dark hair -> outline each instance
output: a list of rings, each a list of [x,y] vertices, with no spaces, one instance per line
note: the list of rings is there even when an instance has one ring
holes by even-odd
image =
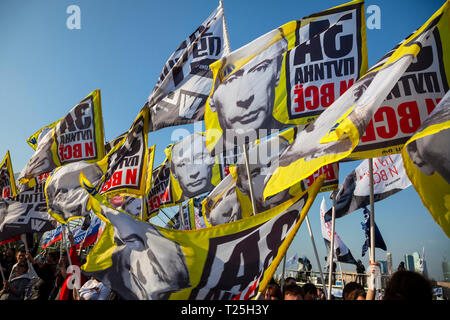
[[[385,290],[383,300],[432,300],[432,289],[431,282],[419,273],[405,270],[406,271],[398,271],[394,273],[388,283]]]
[[[284,289],[284,297],[286,294],[290,294],[296,296],[301,296],[303,299],[304,293],[303,288],[296,284],[292,284],[287,286]]]
[[[314,284],[310,283],[305,283],[307,284],[304,284],[302,288],[304,292],[305,296],[308,293],[312,294],[316,294],[317,296],[317,288]]]
[[[346,297],[352,292],[356,290],[363,290],[364,292],[364,289],[362,285],[358,283],[353,281],[348,283],[344,286],[342,294],[343,300],[351,300]]]
[[[347,298],[343,300],[357,300],[358,297],[364,297],[365,300],[366,296],[366,293],[364,289],[357,288],[347,294]]]
[[[270,291],[270,295],[271,297],[275,297],[279,299],[279,300],[283,300],[283,298],[281,290],[279,285],[275,283],[269,283],[266,288],[264,292]]]

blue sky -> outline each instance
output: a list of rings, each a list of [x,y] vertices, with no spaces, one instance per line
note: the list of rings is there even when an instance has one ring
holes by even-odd
[[[197,28],[218,5],[218,0],[162,1],[124,0],[33,0],[26,1],[0,0],[0,98],[2,115],[0,129],[0,158],[10,149],[14,170],[20,172],[32,154],[32,150],[25,142],[28,137],[42,127],[62,117],[78,102],[95,89],[101,89],[103,114],[106,140],[114,138],[129,128],[154,86],[165,61],[184,39]],[[420,252],[424,246],[430,277],[442,279],[441,261],[444,257],[450,261],[450,241],[425,208],[413,187],[375,204],[375,220],[393,257],[394,268],[398,266],[405,253]],[[244,1],[224,0],[224,4],[232,51],[283,24],[346,2],[334,0],[308,1],[289,0],[281,1],[250,0]],[[389,50],[426,21],[445,1],[384,1],[366,1],[366,7],[377,4],[381,10],[381,29],[367,30],[368,59],[370,67]],[[356,259],[360,258],[364,236],[360,224],[363,220],[361,210],[336,221],[336,231],[352,252]],[[288,251],[288,258],[296,253],[308,256],[316,269],[312,246],[307,227],[304,223]],[[319,208],[322,196],[326,197],[328,207],[332,206],[327,193],[319,195],[310,211],[309,216],[322,264],[326,254],[320,231]],[[149,134],[149,144],[157,144],[155,165],[164,160],[163,148],[171,142],[172,127]],[[81,30],[70,30],[66,27],[67,7],[75,4],[81,8]],[[360,163],[356,161],[341,165],[341,180]],[[384,251],[376,249],[376,259],[385,260]],[[354,265],[342,264],[343,269],[354,271]],[[193,124],[182,127],[193,132]],[[368,266],[368,254],[361,260]]]

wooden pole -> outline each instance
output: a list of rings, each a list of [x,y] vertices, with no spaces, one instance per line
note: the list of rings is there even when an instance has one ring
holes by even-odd
[[[314,237],[312,231],[309,219],[307,214],[306,216],[306,220],[312,243],[316,259],[320,273],[321,281],[322,285],[323,283],[324,292],[327,292],[327,288],[326,287],[322,270],[321,266],[320,261],[315,243]]]
[[[249,166],[248,153],[248,144],[244,144],[243,146],[245,165],[246,165],[246,169],[248,180],[249,188],[250,192],[250,196],[252,205],[253,215],[257,214],[256,205],[254,197],[252,180]]]
[[[374,210],[374,194],[373,173],[373,160],[371,157],[369,160],[369,176],[370,180],[369,184],[370,192],[370,259],[372,263],[375,263],[375,231]]]

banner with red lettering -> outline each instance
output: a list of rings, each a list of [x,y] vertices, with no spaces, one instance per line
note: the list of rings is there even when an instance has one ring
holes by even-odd
[[[340,161],[349,157],[358,145],[372,118],[383,106],[385,100],[408,69],[417,61],[416,57],[420,54],[428,55],[427,45],[438,30],[440,34],[447,34],[449,30],[449,13],[450,3],[446,2],[432,17],[416,31],[389,52],[351,87],[342,95],[312,123],[304,130],[300,131],[292,143],[281,155],[276,167],[270,170],[271,177],[267,181],[264,193],[264,198],[274,195],[306,178],[319,168],[326,164]],[[446,45],[450,42],[447,37]],[[405,114],[410,112],[404,110]]]
[[[346,177],[336,196],[335,217],[340,218],[354,211],[369,205],[370,203],[370,188],[369,163],[370,159],[366,159]],[[401,154],[396,154],[388,156],[373,159],[373,173],[374,201],[380,201],[410,186],[411,182],[406,174]],[[326,212],[325,219],[327,222],[331,220],[331,209]]]
[[[18,179],[21,183],[25,184],[31,179],[45,173],[49,173],[54,169],[60,166],[79,161],[86,161],[90,163],[97,162],[105,156],[103,122],[101,105],[100,90],[95,90],[70,110],[68,114],[61,119],[54,125],[50,125],[51,130],[43,130],[46,132],[44,136],[40,137],[35,152],[25,167],[19,175]]]
[[[89,194],[81,187],[78,178],[82,171],[95,186],[96,191],[109,196],[120,195],[140,196],[144,194],[146,183],[145,178],[147,174],[148,156],[147,140],[148,132],[148,108],[143,108],[127,133],[111,150],[103,159],[95,163],[88,163],[84,161],[75,162],[55,169],[47,180],[45,188],[49,214],[59,222],[63,223],[89,214]]]

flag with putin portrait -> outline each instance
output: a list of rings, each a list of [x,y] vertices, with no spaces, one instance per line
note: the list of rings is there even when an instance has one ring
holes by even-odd
[[[92,196],[93,212],[106,223],[105,228],[95,247],[90,251],[85,264],[80,268],[88,276],[93,276],[116,292],[122,300],[211,300],[254,299],[268,284],[296,234],[313,202],[325,176],[319,177],[307,190],[300,192],[290,200],[255,216],[219,226],[194,230],[178,230],[163,227],[141,221],[123,211],[114,209],[110,204],[82,174],[79,181]]]
[[[216,188],[208,194],[203,203],[204,218],[208,226],[212,226],[231,222],[263,212],[284,202],[291,198],[301,190],[307,189],[321,174],[325,175],[325,180],[318,192],[324,192],[336,189],[338,185],[339,168],[337,163],[327,165],[319,169],[313,174],[299,183],[268,199],[263,199],[263,194],[264,182],[267,176],[267,169],[276,162],[280,154],[293,140],[296,132],[296,128],[289,128],[278,135],[259,141],[252,147],[248,151],[249,172],[251,177],[253,201],[255,208],[253,207],[249,185],[250,184],[243,155],[239,156],[236,163],[229,168],[230,174],[224,178]]]
[[[401,79],[413,64],[419,61],[418,54],[424,54],[429,57],[430,51],[426,50],[428,42],[437,32],[446,39],[444,46],[448,46],[449,18],[449,9],[450,5],[448,1],[418,29],[377,62],[370,70],[357,81],[311,124],[297,135],[293,142],[281,155],[277,167],[272,169],[264,191],[265,198],[275,194],[300,181],[325,164],[339,161],[351,156],[370,126],[371,120],[379,110],[383,110],[383,104],[386,98],[394,95],[398,81],[403,81],[403,86],[409,78]],[[404,126],[413,125],[415,117],[409,118],[412,109],[404,108],[402,112],[403,117],[402,122]],[[440,63],[445,64],[446,60],[440,57]],[[426,79],[422,77],[422,85]],[[434,94],[429,97],[434,99]]]
[[[212,152],[244,144],[246,139],[251,141],[268,134],[269,130],[309,124],[322,112],[326,109],[362,75],[367,71],[366,33],[364,15],[364,1],[356,0],[285,24],[269,32],[210,65],[213,72],[214,85],[205,108],[205,125],[207,133],[208,150]]]
[[[147,217],[151,216],[160,208],[171,206],[175,205],[192,198],[211,191],[223,179],[226,174],[224,165],[219,155],[215,156],[210,155],[206,147],[206,135],[201,132],[197,132],[183,138],[179,141],[170,145],[165,149],[166,157],[164,162],[155,173],[152,185],[150,189],[147,193],[147,206],[148,208]]]

